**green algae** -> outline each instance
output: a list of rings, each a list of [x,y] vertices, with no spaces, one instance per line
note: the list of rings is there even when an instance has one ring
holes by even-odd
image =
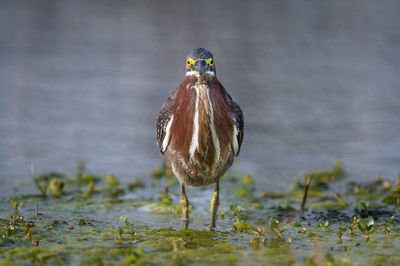
[[[200,189],[200,195],[194,196],[196,209],[191,205],[191,223],[188,229],[182,229],[180,219],[179,189],[163,168],[158,168],[150,185],[137,178],[125,185],[116,176],[109,174],[100,175],[87,172],[81,163],[77,168],[75,176],[55,173],[34,176],[34,182],[40,185],[39,194],[23,195],[0,199],[0,265],[19,265],[23,264],[54,265],[76,264],[81,265],[297,265],[375,265],[400,264],[400,258],[396,245],[400,238],[398,194],[400,190],[400,181],[395,182],[379,177],[369,182],[346,181],[342,163],[336,162],[332,169],[305,173],[305,177],[312,177],[306,208],[300,208],[304,192],[304,180],[300,180],[288,191],[283,193],[259,191],[253,178],[247,175],[229,174],[221,180],[221,202],[217,230],[212,232],[207,230],[209,196],[201,195],[208,189]],[[334,185],[341,182],[345,189],[338,191]]]

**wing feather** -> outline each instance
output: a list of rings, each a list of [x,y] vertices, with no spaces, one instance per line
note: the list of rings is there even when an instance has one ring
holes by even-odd
[[[167,148],[170,140],[171,138],[171,133],[170,131],[173,120],[173,113],[172,108],[173,104],[175,101],[175,92],[173,92],[169,97],[167,101],[162,107],[160,111],[159,115],[156,121],[157,141],[158,146],[161,153],[163,154]]]
[[[240,152],[241,145],[243,140],[244,132],[244,123],[243,114],[241,109],[237,103],[232,100],[231,105],[232,110],[234,119],[234,124],[235,128],[234,129],[233,144],[235,156],[238,156]]]

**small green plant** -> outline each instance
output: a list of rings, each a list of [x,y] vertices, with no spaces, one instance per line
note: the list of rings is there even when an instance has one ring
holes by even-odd
[[[372,218],[366,222],[360,221],[358,224],[358,228],[365,236],[367,241],[369,240],[370,236],[370,234],[374,231],[375,227],[374,219]]]
[[[338,242],[340,242],[341,244],[342,238],[343,233],[342,230],[338,230],[336,233],[337,239],[338,237]]]
[[[240,215],[242,208],[240,205],[231,205],[230,208],[232,212],[233,217],[235,218],[240,217]]]
[[[330,226],[330,222],[331,221],[327,220],[323,222],[320,222],[318,225],[318,226],[324,228],[328,228]]]
[[[393,225],[395,221],[395,218],[393,214],[390,218],[389,223]]]
[[[252,229],[253,227],[251,224],[243,220],[241,216],[242,207],[239,205],[231,205],[230,208],[232,212],[234,222],[233,225],[233,229],[236,231],[246,231]]]
[[[47,189],[48,193],[49,191],[53,197],[58,198],[61,196],[63,188],[64,188],[64,182],[59,178],[51,178]]]
[[[10,202],[10,203],[14,209],[16,213],[17,212],[18,213],[20,209],[20,204],[19,200],[15,199],[11,199]]]
[[[61,196],[64,187],[66,176],[63,174],[55,172],[50,172],[46,174],[40,175],[36,175],[34,169],[32,169],[32,173],[34,180],[34,181],[42,196],[45,197],[49,194],[57,198]]]
[[[244,221],[238,217],[236,217],[234,222],[233,225],[233,229],[236,231],[247,231],[252,229],[254,227],[251,224],[245,221]]]
[[[120,220],[125,226],[129,226],[133,224],[128,218],[124,216],[120,216]]]
[[[125,193],[125,192],[124,188],[120,185],[120,182],[117,177],[111,174],[107,174],[105,178],[105,182],[107,189],[106,189],[111,197],[116,198],[121,195]]]
[[[252,247],[257,248],[258,248],[260,243],[265,243],[266,239],[264,238],[263,238],[265,231],[263,227],[258,227],[256,228],[255,228],[253,232],[254,232],[255,236],[251,239],[250,244]]]
[[[171,196],[169,192],[169,187],[165,187],[164,191],[160,193],[160,194],[159,198],[162,204],[167,205],[172,205],[172,203],[173,201]]]
[[[80,219],[79,222],[79,226],[85,226],[87,225],[94,226],[90,220],[86,219]]]
[[[342,225],[344,226],[339,226],[338,231],[336,233],[337,238],[337,242],[338,244],[342,243],[342,239],[343,233],[347,230],[346,226]]]
[[[351,223],[352,225],[356,225],[360,222],[360,218],[355,215],[353,215],[351,219]]]
[[[107,187],[111,189],[117,187],[120,183],[118,179],[114,175],[110,174],[108,174],[108,176],[107,174],[105,178],[105,182],[107,186]]]
[[[360,218],[359,218],[355,215],[353,215],[351,219],[351,223],[349,227],[349,235],[352,236],[354,235],[354,231],[356,227],[357,227],[360,222]]]
[[[274,217],[272,217],[269,221],[269,227],[272,232],[277,236],[278,236],[279,239],[283,239],[282,233],[285,231],[281,229],[280,230],[279,225],[280,223],[278,219]]]

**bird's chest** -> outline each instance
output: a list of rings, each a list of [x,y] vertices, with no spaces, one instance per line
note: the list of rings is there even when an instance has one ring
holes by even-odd
[[[172,126],[172,135],[171,142],[169,146],[169,153],[176,169],[180,169],[184,171],[186,176],[192,180],[188,183],[204,185],[215,182],[215,179],[222,175],[226,169],[232,162],[233,155],[231,145],[233,124],[229,115],[227,104],[224,95],[218,93],[213,87],[206,84],[192,84],[187,86],[186,90],[182,90],[180,99],[187,99],[178,103],[174,116],[174,122]]]
[[[192,129],[192,135],[188,153],[190,160],[202,166],[211,166],[219,159],[220,153],[220,145],[215,125],[216,122],[214,110],[216,104],[210,96],[210,88],[206,85],[200,84],[202,85],[195,85],[191,88],[194,92],[194,107]]]
[[[223,135],[224,132],[217,126],[230,117],[218,114],[218,112],[225,103],[218,101],[214,96],[211,88],[205,84],[195,85],[191,88],[194,94],[194,109],[191,127],[192,135],[191,133],[190,144],[187,151],[186,162],[187,169],[190,175],[195,176],[201,176],[213,178],[219,175],[227,160],[229,151],[225,148]]]

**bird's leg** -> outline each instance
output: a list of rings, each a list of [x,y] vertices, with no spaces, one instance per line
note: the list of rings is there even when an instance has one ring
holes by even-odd
[[[182,211],[182,215],[183,225],[186,230],[188,228],[189,218],[189,203],[185,190],[185,185],[183,184],[181,184],[181,191],[180,200]]]
[[[212,230],[215,228],[216,224],[216,218],[219,205],[219,180],[217,180],[215,184],[215,189],[212,198],[210,202],[211,216],[211,221],[209,227],[210,230]]]

